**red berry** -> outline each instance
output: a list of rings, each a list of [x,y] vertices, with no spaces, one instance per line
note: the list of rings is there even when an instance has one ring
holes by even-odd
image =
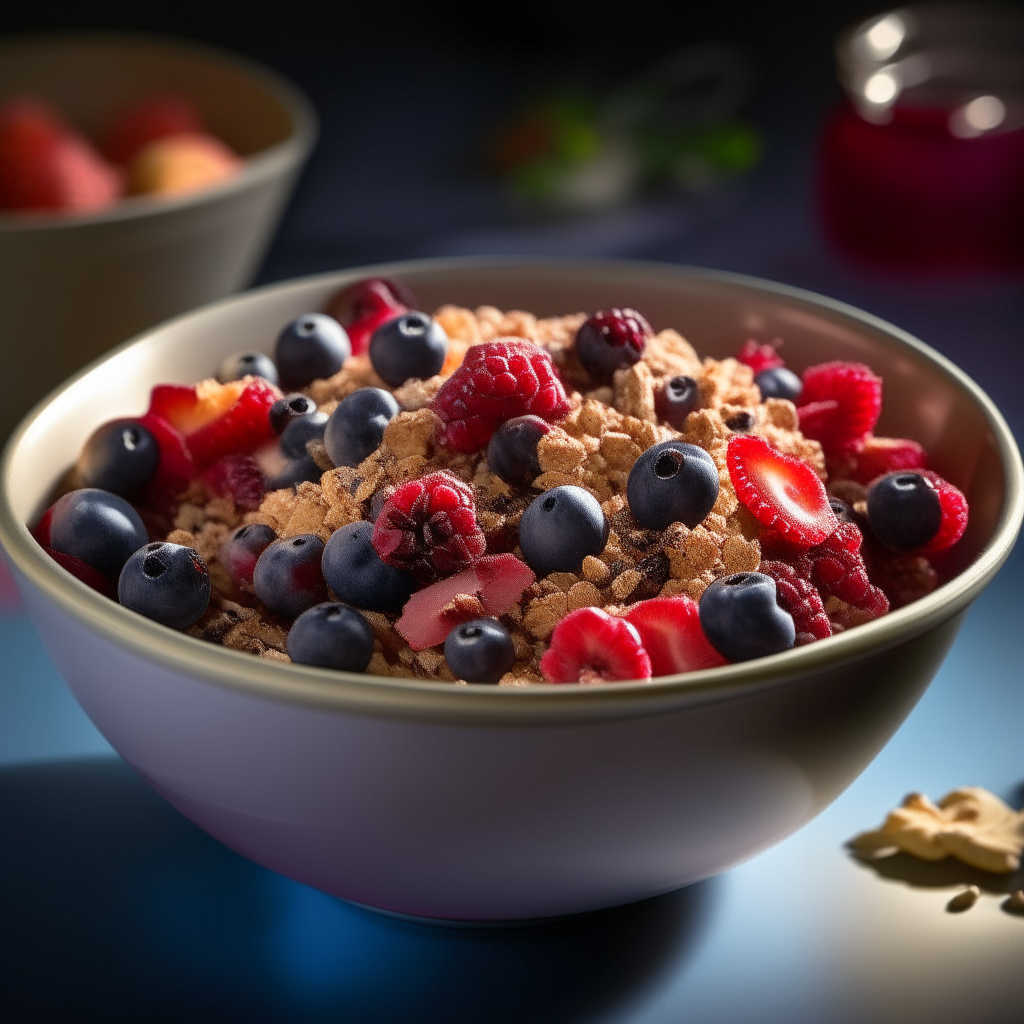
[[[566,415],[571,407],[548,352],[529,342],[517,338],[471,346],[461,365],[444,384],[436,395],[431,407],[443,422],[436,437],[439,443],[450,450],[469,453],[477,451],[487,445],[495,429],[503,422],[523,415],[535,415],[548,422],[554,422]]]
[[[186,489],[194,473],[194,463],[183,434],[162,417],[150,411],[138,421],[152,433],[160,450],[160,458],[156,473],[145,489],[145,504],[157,507],[176,497]]]
[[[553,683],[593,683],[647,679],[652,675],[651,659],[644,647],[636,627],[623,618],[614,617],[599,608],[585,607],[572,612],[559,622],[552,635],[549,648],[540,660],[540,671],[547,681]]]
[[[836,528],[838,521],[830,506],[824,486],[811,467],[774,449],[766,440],[755,435],[735,434],[729,441],[727,455],[729,474],[738,499],[746,506],[761,525],[778,532],[789,542],[806,547],[820,543]]]
[[[440,471],[400,485],[385,502],[375,523],[372,544],[382,561],[397,568],[410,572],[422,583],[432,583],[468,567],[483,555],[486,548],[486,540],[476,521],[474,497],[470,487],[449,473]]]
[[[697,602],[686,596],[652,598],[631,606],[624,618],[635,627],[650,658],[652,676],[661,676],[722,666],[729,663],[710,643],[701,628]]]
[[[613,308],[597,312],[582,324],[577,333],[575,341],[576,352],[583,366],[596,381],[611,381],[615,371],[635,364],[641,357],[647,342],[654,334],[651,326],[642,314],[632,308]]]
[[[172,135],[203,132],[202,118],[194,105],[180,96],[170,93],[163,93],[148,96],[122,109],[116,113],[100,141],[100,148],[107,158],[118,164],[127,165],[146,144],[159,138]]]
[[[521,560],[510,554],[483,557],[470,568],[414,593],[405,604],[402,615],[395,624],[395,628],[414,651],[443,643],[454,626],[484,615],[499,616],[508,612],[519,599],[525,589],[535,581],[534,573]]]
[[[867,485],[878,477],[891,472],[925,469],[927,463],[927,455],[923,447],[916,441],[904,438],[891,438],[868,436],[853,454],[854,464],[848,475],[857,482]]]
[[[367,351],[372,334],[378,327],[415,307],[415,300],[406,288],[397,283],[381,278],[372,278],[361,281],[342,290],[331,299],[326,312],[345,327],[350,341],[352,355],[358,355]]]
[[[249,378],[236,402],[217,418],[187,435],[188,447],[197,467],[202,469],[225,455],[249,454],[274,437],[269,418],[269,411],[280,396],[276,388],[261,378]]]
[[[236,508],[251,511],[258,509],[265,493],[264,476],[258,464],[250,455],[228,455],[217,460],[204,472],[204,479],[212,491],[219,496],[232,498]]]
[[[885,614],[889,609],[888,601],[883,592],[870,582],[865,564],[860,553],[862,534],[856,524],[843,522],[823,543],[810,549],[808,554],[812,561],[811,579],[823,597],[834,596],[854,607],[869,612],[875,617]]]
[[[821,596],[810,581],[799,574],[793,566],[781,561],[762,560],[759,571],[772,577],[776,583],[777,603],[793,618],[796,629],[795,645],[798,646],[833,635],[831,624],[825,612]]]
[[[942,517],[938,531],[927,543],[917,550],[918,554],[936,553],[950,547],[961,538],[967,527],[969,509],[965,495],[957,488],[936,473],[926,470],[918,470],[934,487],[938,495],[942,512]]]
[[[42,209],[87,212],[102,209],[114,203],[123,190],[120,175],[105,163],[86,140],[64,124],[45,104],[26,98],[9,101],[0,111],[0,209]]]
[[[46,547],[46,551],[59,565],[82,582],[99,593],[113,600],[117,601],[117,592],[115,582],[80,558]]]
[[[807,436],[819,441],[826,449],[842,448],[856,443],[866,437],[875,428],[881,411],[882,395],[882,379],[876,376],[867,365],[851,362],[835,361],[808,367],[802,375],[803,387],[799,412],[801,431]]]
[[[784,366],[785,362],[779,355],[775,344],[760,343],[753,339],[748,339],[741,347],[736,357],[739,362],[751,367],[755,376],[765,370]]]

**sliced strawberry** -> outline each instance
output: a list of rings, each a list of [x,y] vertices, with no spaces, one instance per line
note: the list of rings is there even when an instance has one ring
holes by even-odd
[[[641,601],[631,607],[624,617],[635,627],[650,658],[652,675],[661,676],[722,666],[728,663],[710,643],[701,629],[697,602],[686,596],[675,596]]]
[[[226,413],[238,401],[248,383],[245,379],[222,384],[212,379],[206,379],[194,385],[161,384],[154,387],[151,392],[149,412],[159,415],[184,435],[188,436]]]
[[[798,410],[801,430],[805,435],[819,441],[826,449],[844,447],[858,442],[871,433],[878,421],[882,403],[882,380],[864,363],[833,361],[809,367],[802,373],[803,389],[800,396],[802,404]]]
[[[916,441],[905,438],[893,438],[868,436],[858,447],[854,454],[855,463],[849,477],[866,486],[878,477],[890,472],[925,469],[927,465],[927,454],[922,446]]]
[[[764,370],[784,366],[785,362],[779,355],[775,344],[760,343],[753,339],[748,339],[742,346],[736,357],[738,361],[750,367],[756,375]]]
[[[117,595],[115,583],[78,557],[60,552],[46,546],[46,551],[55,562],[82,582],[104,596],[116,601]]]
[[[483,557],[471,567],[453,576],[433,584],[413,594],[406,603],[394,627],[413,650],[420,650],[442,643],[456,625],[482,615],[500,616],[509,610],[519,599],[523,591],[534,582],[535,576],[528,566],[510,553]]]
[[[229,455],[219,459],[210,466],[202,476],[212,491],[219,496],[232,498],[236,508],[253,511],[258,509],[266,491],[264,476],[257,462],[253,457],[245,455]]]
[[[625,619],[612,616],[599,608],[585,607],[569,613],[554,629],[549,648],[540,660],[540,671],[547,681],[553,683],[593,683],[647,679],[652,675],[651,659],[644,647],[636,627]]]
[[[755,435],[736,434],[729,441],[727,455],[729,474],[738,499],[762,525],[779,533],[789,542],[806,547],[820,543],[836,529],[838,523],[821,480],[807,464],[778,452],[765,440]]]
[[[919,554],[937,553],[948,548],[961,538],[967,527],[969,510],[965,495],[957,488],[936,473],[926,470],[919,470],[920,474],[932,483],[938,495],[942,512],[939,529],[933,538],[915,552]]]
[[[197,467],[202,469],[223,456],[251,453],[275,436],[269,420],[269,411],[279,396],[278,390],[262,378],[244,378],[242,391],[237,400],[222,415],[187,435],[187,444]]]
[[[162,416],[150,411],[139,419],[139,423],[152,433],[160,450],[160,460],[155,476],[146,487],[143,503],[156,506],[180,495],[188,486],[194,472],[194,464],[183,434]]]

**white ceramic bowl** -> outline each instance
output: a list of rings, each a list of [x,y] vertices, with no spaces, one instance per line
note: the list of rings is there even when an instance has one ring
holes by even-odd
[[[656,264],[454,260],[397,264],[311,278],[229,299],[164,324],[85,370],[38,407],[12,438],[3,455],[0,533],[28,609],[58,667],[91,718],[124,758],[174,806],[226,844],[269,867],[362,905],[427,917],[470,920],[524,919],[596,909],[655,895],[726,869],[787,836],[819,812],[868,764],[910,711],[952,644],[964,611],[1009,553],[1024,510],[1020,459],[1005,423],[984,393],[948,362],[893,326],[826,299],[756,280]],[[32,540],[24,524],[43,511],[53,485],[91,429],[106,418],[142,411],[152,383],[200,379],[239,347],[269,347],[283,322],[320,307],[341,284],[377,273],[404,279],[428,310],[446,301],[526,308],[543,315],[629,303],[647,312],[656,327],[678,326],[704,354],[724,357],[749,335],[785,338],[787,358],[795,368],[833,357],[865,360],[885,378],[886,400],[881,432],[916,436],[970,499],[971,519],[955,579],[909,607],[833,638],[755,662],[635,684],[505,689],[374,678],[274,663],[177,634],[102,598],[60,569]]]
[[[146,36],[80,34],[15,38],[0,42],[0,99],[25,93],[48,99],[78,128],[93,134],[118,107],[156,91],[173,91],[195,102],[209,129],[247,159],[242,174],[217,187],[173,199],[131,197],[104,211],[83,217],[56,213],[0,213],[0,318],[5,371],[0,380],[0,440],[42,394],[106,349],[142,329],[179,312],[231,293],[250,282],[268,245],[298,173],[316,138],[316,119],[309,104],[295,88],[274,73],[232,55],[185,42]]]

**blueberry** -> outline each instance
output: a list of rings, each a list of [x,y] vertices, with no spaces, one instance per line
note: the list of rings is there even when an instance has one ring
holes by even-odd
[[[258,556],[272,543],[277,539],[276,533],[270,526],[263,524],[249,524],[236,528],[220,548],[219,560],[228,572],[234,584],[242,590],[251,593],[253,589],[253,573]]]
[[[310,607],[327,599],[327,590],[321,569],[321,560],[325,544],[314,534],[305,534],[275,541],[260,554],[253,573],[254,590],[259,601],[272,611],[286,618],[294,618]]]
[[[413,311],[387,321],[375,330],[370,340],[369,354],[372,365],[380,377],[392,387],[398,387],[410,378],[426,379],[438,374],[444,364],[448,349],[448,338],[442,326],[427,314]]]
[[[538,456],[538,444],[541,438],[550,431],[550,425],[538,416],[524,415],[506,421],[499,426],[492,436],[487,449],[487,460],[489,469],[507,484],[517,487],[528,487],[541,472]]]
[[[795,627],[792,617],[777,604],[775,581],[769,576],[756,572],[743,572],[722,577],[714,581],[704,590],[699,603],[700,624],[707,638],[723,657],[732,662],[741,662],[781,652],[795,646]]]
[[[662,389],[657,393],[655,401],[657,414],[671,426],[678,430],[682,430],[687,416],[698,407],[699,397],[699,385],[693,377],[678,375],[668,380]]]
[[[305,415],[293,417],[288,421],[281,434],[279,443],[282,454],[291,459],[300,458],[308,454],[307,444],[311,441],[322,440],[328,419],[328,415],[318,410]]]
[[[276,434],[281,434],[292,419],[316,412],[317,408],[316,403],[306,395],[299,393],[292,393],[278,400],[272,405],[269,415],[271,427]]]
[[[325,580],[340,600],[358,607],[398,614],[415,588],[415,580],[410,574],[382,562],[371,544],[373,525],[365,520],[339,528],[328,540],[322,556],[322,570]]]
[[[801,378],[786,367],[773,367],[762,371],[755,376],[754,381],[760,391],[762,400],[770,398],[785,399],[795,403],[799,400],[803,386]]]
[[[328,455],[336,467],[356,466],[376,450],[382,442],[384,431],[388,423],[399,411],[398,403],[390,393],[382,389],[366,387],[351,393],[333,410],[324,432],[324,441]]]
[[[867,493],[867,517],[872,532],[879,541],[890,547],[905,550],[916,548],[932,539],[939,530],[942,517],[941,501],[932,483],[918,473],[904,471],[889,473],[873,483]]]
[[[117,419],[101,425],[87,440],[78,461],[78,469],[86,485],[129,497],[141,490],[155,475],[160,459],[160,451],[156,440],[149,430],[136,421],[129,419]]]
[[[691,528],[700,524],[712,509],[719,494],[719,472],[709,454],[700,447],[674,440],[657,444],[643,453],[633,466],[627,482],[627,500],[633,515],[642,526],[654,530],[663,530],[676,521]]]
[[[287,636],[287,652],[293,662],[341,671],[364,672],[373,656],[374,636],[369,624],[358,612],[339,603],[324,602],[307,609],[294,622]]]
[[[269,491],[293,488],[300,483],[305,482],[319,483],[323,475],[324,471],[308,453],[297,458],[288,460],[272,474],[266,477],[266,489]]]
[[[219,382],[224,383],[239,380],[247,376],[256,376],[264,379],[275,385],[279,385],[279,377],[277,368],[271,358],[264,353],[256,352],[236,352],[226,358],[217,370],[216,377]]]
[[[475,683],[497,683],[504,674],[510,670],[515,660],[514,646],[510,633],[496,618],[479,618],[459,625],[450,632],[444,644],[444,654],[449,668],[458,678]]]
[[[50,528],[50,545],[54,550],[77,557],[111,579],[116,579],[130,556],[149,541],[148,533],[137,511],[122,497],[101,489],[87,488],[66,493],[54,504]]]
[[[584,558],[589,555],[598,555],[603,551],[609,534],[609,524],[596,498],[582,487],[563,485],[548,491],[534,499],[524,512],[520,522],[519,541],[525,560],[539,578],[554,572],[579,572]]]
[[[154,542],[141,547],[125,563],[118,580],[118,600],[123,606],[174,629],[185,629],[197,622],[207,610],[211,594],[211,585],[207,566],[197,552],[188,547],[166,542]]]
[[[295,319],[283,329],[276,342],[275,359],[282,383],[286,387],[293,390],[304,387],[314,380],[327,378],[337,372],[351,353],[349,339],[343,327],[331,317],[321,313],[307,313]]]

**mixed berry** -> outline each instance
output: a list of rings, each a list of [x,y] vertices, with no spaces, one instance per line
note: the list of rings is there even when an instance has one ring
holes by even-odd
[[[344,289],[323,312],[308,312],[280,328],[273,358],[259,352],[237,352],[198,385],[157,384],[143,415],[103,423],[87,440],[61,496],[36,525],[35,536],[56,561],[86,584],[159,623],[271,659],[385,676],[503,685],[640,680],[770,656],[867,622],[932,590],[940,578],[929,557],[952,546],[966,530],[968,511],[963,493],[932,470],[919,442],[873,435],[882,408],[882,380],[862,363],[826,362],[796,373],[785,365],[778,343],[745,342],[733,360],[702,360],[676,331],[654,331],[640,312],[622,307],[540,321],[527,313],[446,306],[428,316],[401,285],[373,278]]]

